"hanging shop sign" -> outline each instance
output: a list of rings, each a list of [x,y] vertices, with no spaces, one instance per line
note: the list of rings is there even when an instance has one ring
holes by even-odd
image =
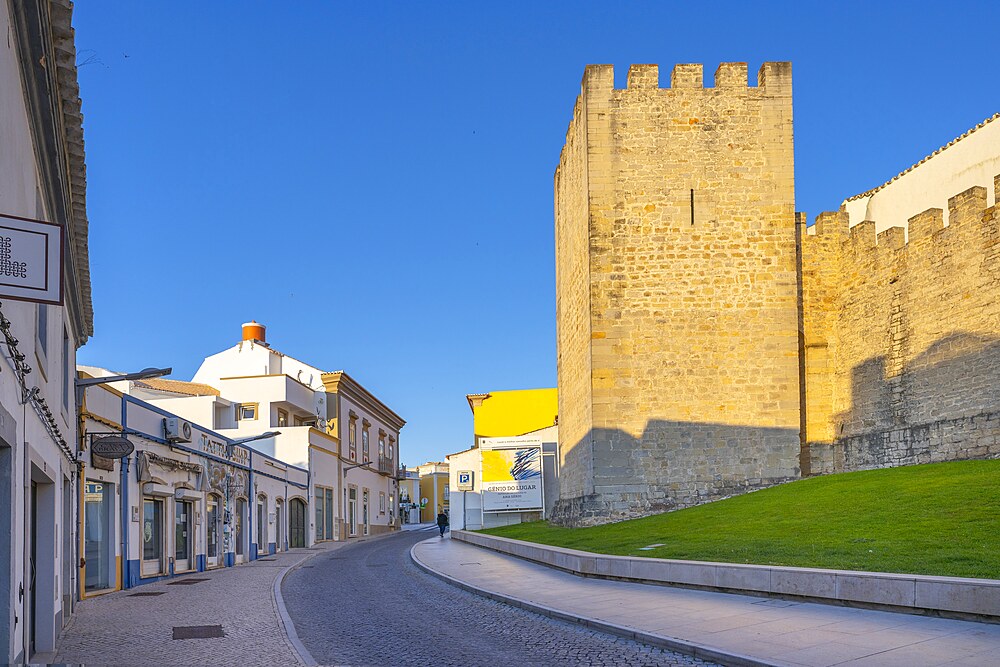
[[[121,459],[130,455],[134,450],[134,446],[126,437],[117,435],[111,435],[92,440],[91,449],[93,455],[106,459]]]
[[[43,221],[0,214],[0,296],[11,299],[58,305],[62,303],[62,287],[61,272],[63,253],[63,230],[61,226]]]

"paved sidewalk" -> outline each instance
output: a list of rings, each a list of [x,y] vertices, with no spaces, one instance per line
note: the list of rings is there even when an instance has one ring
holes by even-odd
[[[248,667],[252,665],[302,665],[289,641],[273,595],[274,582],[284,570],[312,556],[345,546],[341,543],[327,543],[308,549],[296,549],[239,566],[186,575],[88,599],[79,603],[73,618],[60,637],[55,662],[90,665],[208,665]],[[221,624],[225,637],[202,639],[173,639],[173,627]],[[189,585],[178,583],[191,579],[206,579]],[[163,593],[156,596],[136,596],[135,593]]]
[[[796,666],[867,665],[915,667],[944,665],[994,667],[1000,663],[1000,625],[927,617],[913,615],[582,577],[454,540],[435,538],[416,544],[412,553],[418,563],[471,588],[549,610],[556,614],[613,626],[622,632],[635,633],[639,641],[663,640],[668,646],[672,640],[700,647],[719,650],[735,657],[729,662],[740,665],[740,657],[749,658],[744,664],[759,663]]]

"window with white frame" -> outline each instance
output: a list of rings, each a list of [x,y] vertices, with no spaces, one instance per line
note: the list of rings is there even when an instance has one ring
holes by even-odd
[[[257,419],[258,409],[258,403],[243,403],[236,405],[236,417],[237,421],[248,421]]]
[[[352,461],[357,461],[357,415],[352,413],[350,417],[349,430],[349,455]]]
[[[372,424],[366,419],[363,420],[362,439],[362,461],[370,461],[369,429]]]

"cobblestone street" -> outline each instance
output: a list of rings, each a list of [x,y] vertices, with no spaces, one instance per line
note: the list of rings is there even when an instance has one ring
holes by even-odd
[[[300,660],[289,644],[274,601],[272,585],[285,568],[315,554],[317,550],[297,549],[245,565],[189,575],[92,598],[79,603],[77,612],[60,639],[56,662],[89,665],[241,665],[301,665]],[[199,639],[174,639],[174,628],[221,625],[222,637]],[[342,544],[317,547],[322,551],[336,551]],[[196,584],[183,583],[197,579]]]
[[[300,639],[319,664],[358,665],[614,665],[706,665],[702,661],[548,618],[465,592],[419,570],[409,558],[409,548],[437,532],[432,532],[417,531],[347,547],[312,559],[309,564],[290,573],[283,582],[282,593]]]

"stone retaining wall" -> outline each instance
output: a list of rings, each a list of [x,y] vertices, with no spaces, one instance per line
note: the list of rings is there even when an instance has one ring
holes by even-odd
[[[995,580],[757,565],[706,562],[606,555],[548,546],[473,532],[456,530],[451,532],[454,539],[585,576],[702,588],[738,593],[760,594],[779,597],[796,597],[851,606],[871,606],[913,613],[965,617],[1000,623],[1000,580]]]

